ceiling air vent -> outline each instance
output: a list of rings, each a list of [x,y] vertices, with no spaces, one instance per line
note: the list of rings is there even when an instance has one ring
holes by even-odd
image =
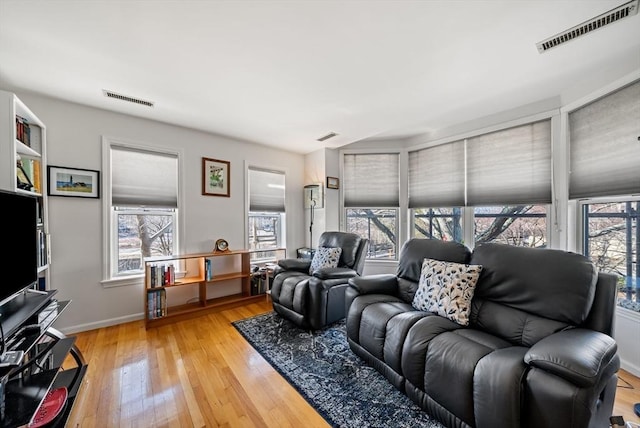
[[[576,38],[582,36],[627,17],[637,14],[638,10],[638,4],[639,0],[633,0],[591,19],[569,29],[535,44],[540,54],[554,47],[556,47]]]
[[[323,142],[338,135],[338,134],[334,132],[331,132],[317,139],[318,140],[316,141]]]
[[[103,90],[104,95],[107,97],[116,99],[133,103],[150,107],[154,107],[154,102],[140,99],[129,96],[116,93],[112,91],[107,90]]]

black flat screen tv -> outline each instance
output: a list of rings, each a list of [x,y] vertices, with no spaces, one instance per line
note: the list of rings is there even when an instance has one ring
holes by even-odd
[[[37,221],[37,197],[8,191],[0,190],[0,205],[5,217],[5,234],[0,247],[3,274],[0,278],[0,306],[10,300],[19,292],[37,283],[38,279],[38,261],[39,255]]]

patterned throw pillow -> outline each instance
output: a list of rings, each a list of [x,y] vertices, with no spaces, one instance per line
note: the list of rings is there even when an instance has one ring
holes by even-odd
[[[309,271],[309,274],[313,274],[316,270],[323,268],[328,268],[337,267],[339,262],[340,256],[343,248],[318,247],[313,257]]]
[[[418,288],[411,305],[418,310],[433,312],[464,326],[468,326],[472,299],[474,294],[476,284],[482,270],[482,265],[470,265],[436,260],[425,258],[423,262]]]

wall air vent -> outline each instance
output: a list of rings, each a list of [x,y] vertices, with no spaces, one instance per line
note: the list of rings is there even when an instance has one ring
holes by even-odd
[[[154,102],[140,99],[133,97],[121,94],[111,91],[107,90],[103,90],[104,96],[116,99],[133,103],[150,107],[154,107]]]
[[[322,142],[323,142],[338,135],[337,133],[333,132],[331,132],[317,139],[317,141]]]
[[[582,36],[620,20],[637,14],[639,0],[633,0],[622,5],[582,23],[569,29],[544,40],[536,44],[539,53],[543,53],[552,48],[556,47],[576,38]]]

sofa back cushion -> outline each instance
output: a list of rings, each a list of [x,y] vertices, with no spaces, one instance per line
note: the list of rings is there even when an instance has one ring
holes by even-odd
[[[399,296],[408,303],[411,303],[416,292],[421,274],[422,265],[425,258],[464,264],[468,264],[471,257],[471,252],[465,245],[455,242],[448,242],[432,239],[418,238],[414,238],[405,242],[400,251],[397,273],[399,288]]]
[[[589,259],[579,254],[560,250],[518,247],[501,244],[488,243],[478,245],[473,252],[471,263],[482,265],[483,269],[475,291],[471,317],[471,324],[518,344],[530,346],[539,340],[557,331],[578,325],[586,320],[593,302],[598,272]]]

